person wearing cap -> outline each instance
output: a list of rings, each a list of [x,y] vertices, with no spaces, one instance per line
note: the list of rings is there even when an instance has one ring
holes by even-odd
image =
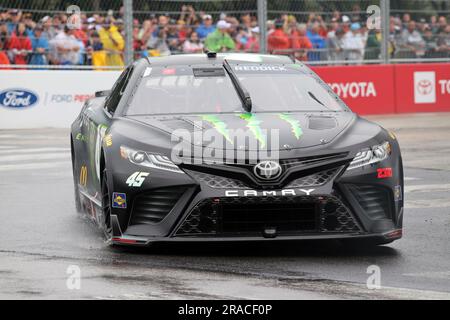
[[[199,25],[196,30],[198,37],[202,40],[206,39],[209,34],[214,32],[216,29],[214,25],[213,24],[212,16],[208,14],[206,14],[203,16],[203,20],[202,24]]]
[[[345,59],[344,44],[344,38],[346,34],[343,28],[339,27],[338,27],[327,40],[328,54],[328,59],[334,61],[344,61]]]
[[[14,32],[18,24],[21,20],[22,14],[22,12],[17,9],[13,9],[8,12],[9,18],[9,22],[7,23],[8,33],[10,35]]]
[[[47,37],[43,33],[43,25],[37,24],[34,30],[34,32],[31,38],[31,41],[33,53],[31,55],[29,65],[47,65],[48,63],[46,55],[49,49],[49,43]]]
[[[284,28],[284,21],[280,19],[277,19],[274,24],[275,25],[275,29],[268,37],[268,48],[269,52],[274,53],[282,54],[285,53],[285,54],[290,53],[286,51],[290,49],[290,40],[287,34],[285,33]]]
[[[109,66],[123,66],[124,64],[122,57],[122,53],[124,49],[125,42],[117,27],[113,24],[111,16],[105,20],[104,26],[99,29],[98,32],[100,38],[103,45],[103,48],[106,52],[106,64]]]
[[[361,33],[361,25],[357,22],[351,24],[350,29],[351,31],[347,33],[344,39],[343,47],[345,51],[346,55],[346,59],[350,61],[362,61],[364,56],[364,52],[365,44],[363,37]]]
[[[217,24],[215,31],[209,34],[205,41],[205,46],[208,50],[216,52],[224,52],[236,49],[235,48],[235,44],[233,40],[229,35],[228,30],[231,26],[229,23],[224,20],[220,20]]]

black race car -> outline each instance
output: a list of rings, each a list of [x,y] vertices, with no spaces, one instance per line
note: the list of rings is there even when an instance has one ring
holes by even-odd
[[[353,113],[325,83],[305,65],[286,56],[246,54],[209,54],[171,56],[138,60],[123,71],[111,91],[102,91],[86,103],[71,128],[71,144],[76,207],[94,219],[106,234],[109,243],[124,245],[148,245],[155,242],[198,241],[266,241],[312,239],[357,239],[376,244],[385,244],[402,237],[403,203],[403,169],[399,145],[393,134]]]

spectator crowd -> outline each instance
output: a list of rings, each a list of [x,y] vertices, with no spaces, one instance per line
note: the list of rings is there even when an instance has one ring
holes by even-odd
[[[0,64],[33,65],[67,65],[122,66],[124,62],[124,50],[125,46],[123,9],[115,14],[110,10],[106,15],[94,14],[90,16],[82,14],[74,18],[62,13],[35,19],[32,13],[23,12],[17,9],[0,12]],[[143,20],[134,19],[132,28],[134,53],[136,58],[148,56],[164,56],[172,54],[202,52],[206,49],[218,52],[260,52],[260,32],[256,16],[249,13],[244,13],[238,16],[231,16],[224,13],[214,17],[202,11],[198,12],[190,5],[183,5],[178,16],[148,14]],[[356,6],[351,14],[342,14],[336,11],[326,17],[311,12],[304,21],[298,21],[295,16],[286,14],[267,22],[267,42],[268,52],[293,55],[302,61],[335,61],[341,63],[348,61],[378,60],[381,56],[382,36],[380,29],[368,29],[366,23],[366,13]],[[432,16],[426,19],[413,20],[410,14],[406,13],[402,16],[394,16],[390,17],[389,44],[389,53],[392,58],[450,58],[450,27],[445,16]]]

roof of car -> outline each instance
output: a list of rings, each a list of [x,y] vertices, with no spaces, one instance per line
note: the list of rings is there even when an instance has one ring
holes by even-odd
[[[188,54],[174,55],[163,57],[149,57],[148,60],[151,65],[161,66],[172,65],[211,64],[222,64],[224,59],[226,59],[230,62],[235,63],[252,63],[275,64],[291,64],[295,62],[289,56],[243,53],[218,53],[216,57],[211,58],[205,53],[203,54]]]

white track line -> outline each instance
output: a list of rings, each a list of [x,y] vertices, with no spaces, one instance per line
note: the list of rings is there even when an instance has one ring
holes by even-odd
[[[17,154],[38,153],[59,152],[70,152],[70,148],[62,148],[64,147],[58,148],[45,147],[41,148],[23,148],[11,150],[4,150],[0,151],[0,157],[1,155],[12,154]]]
[[[63,153],[50,153],[36,154],[32,154],[12,155],[0,156],[0,163],[5,162],[26,161],[52,160],[61,159],[70,159],[71,155],[70,153],[65,152]]]
[[[3,171],[20,171],[27,170],[48,169],[58,169],[58,170],[62,167],[70,167],[70,162],[68,161],[61,161],[59,162],[52,162],[36,163],[16,164],[4,165],[0,165],[0,172]]]

